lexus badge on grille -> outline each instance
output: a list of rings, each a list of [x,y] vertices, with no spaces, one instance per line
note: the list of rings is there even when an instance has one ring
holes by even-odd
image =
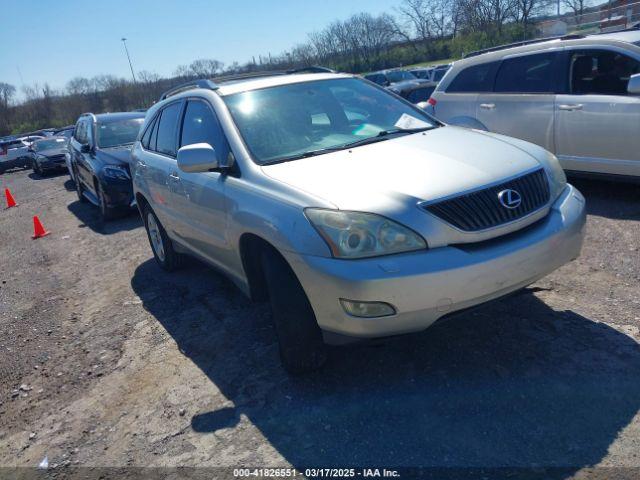
[[[502,206],[509,209],[515,209],[519,207],[522,201],[520,193],[515,190],[511,189],[506,189],[498,192],[498,199]]]

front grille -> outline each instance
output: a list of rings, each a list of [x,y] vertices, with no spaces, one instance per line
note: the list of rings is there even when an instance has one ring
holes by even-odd
[[[548,182],[544,170],[540,169],[517,178],[473,192],[431,204],[423,204],[422,208],[463,231],[479,231],[498,226],[521,218],[542,208],[549,200],[550,195]],[[521,202],[517,208],[510,209],[502,205],[499,199],[499,193],[508,189],[514,190],[520,194]]]
[[[62,163],[60,162],[65,162],[65,156],[66,155],[63,154],[59,155],[49,156],[48,158],[51,162]]]

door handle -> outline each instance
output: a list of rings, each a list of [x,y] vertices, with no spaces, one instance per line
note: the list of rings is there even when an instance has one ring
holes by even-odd
[[[179,175],[175,172],[171,172],[169,175],[169,177],[173,180],[178,180],[180,179]]]
[[[567,111],[582,110],[583,106],[582,104],[562,104],[558,106],[559,111],[560,110]]]
[[[496,105],[493,103],[482,103],[481,105],[480,103],[480,108],[488,110],[492,110],[496,108]]]

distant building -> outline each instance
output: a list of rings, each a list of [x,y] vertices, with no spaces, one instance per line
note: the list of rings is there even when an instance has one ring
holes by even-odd
[[[600,31],[612,31],[630,27],[640,20],[640,2],[629,0],[614,0],[609,3],[605,4],[600,7]]]

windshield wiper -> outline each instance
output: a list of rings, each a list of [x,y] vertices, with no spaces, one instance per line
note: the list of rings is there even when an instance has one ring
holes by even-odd
[[[274,161],[265,163],[264,165],[269,165],[291,161],[337,151],[348,149],[360,146],[387,140],[387,137],[398,134],[407,134],[416,133],[436,128],[432,126],[423,127],[408,129],[401,129],[383,130],[377,133],[375,136],[369,137],[340,145],[321,149],[308,151],[275,160]]]
[[[407,134],[416,133],[424,131],[429,130],[436,127],[429,126],[427,127],[423,127],[407,129],[401,129],[401,128],[389,130],[383,130],[377,133],[377,135],[345,144],[334,148],[342,150],[372,143],[388,139],[386,137],[398,134]]]

